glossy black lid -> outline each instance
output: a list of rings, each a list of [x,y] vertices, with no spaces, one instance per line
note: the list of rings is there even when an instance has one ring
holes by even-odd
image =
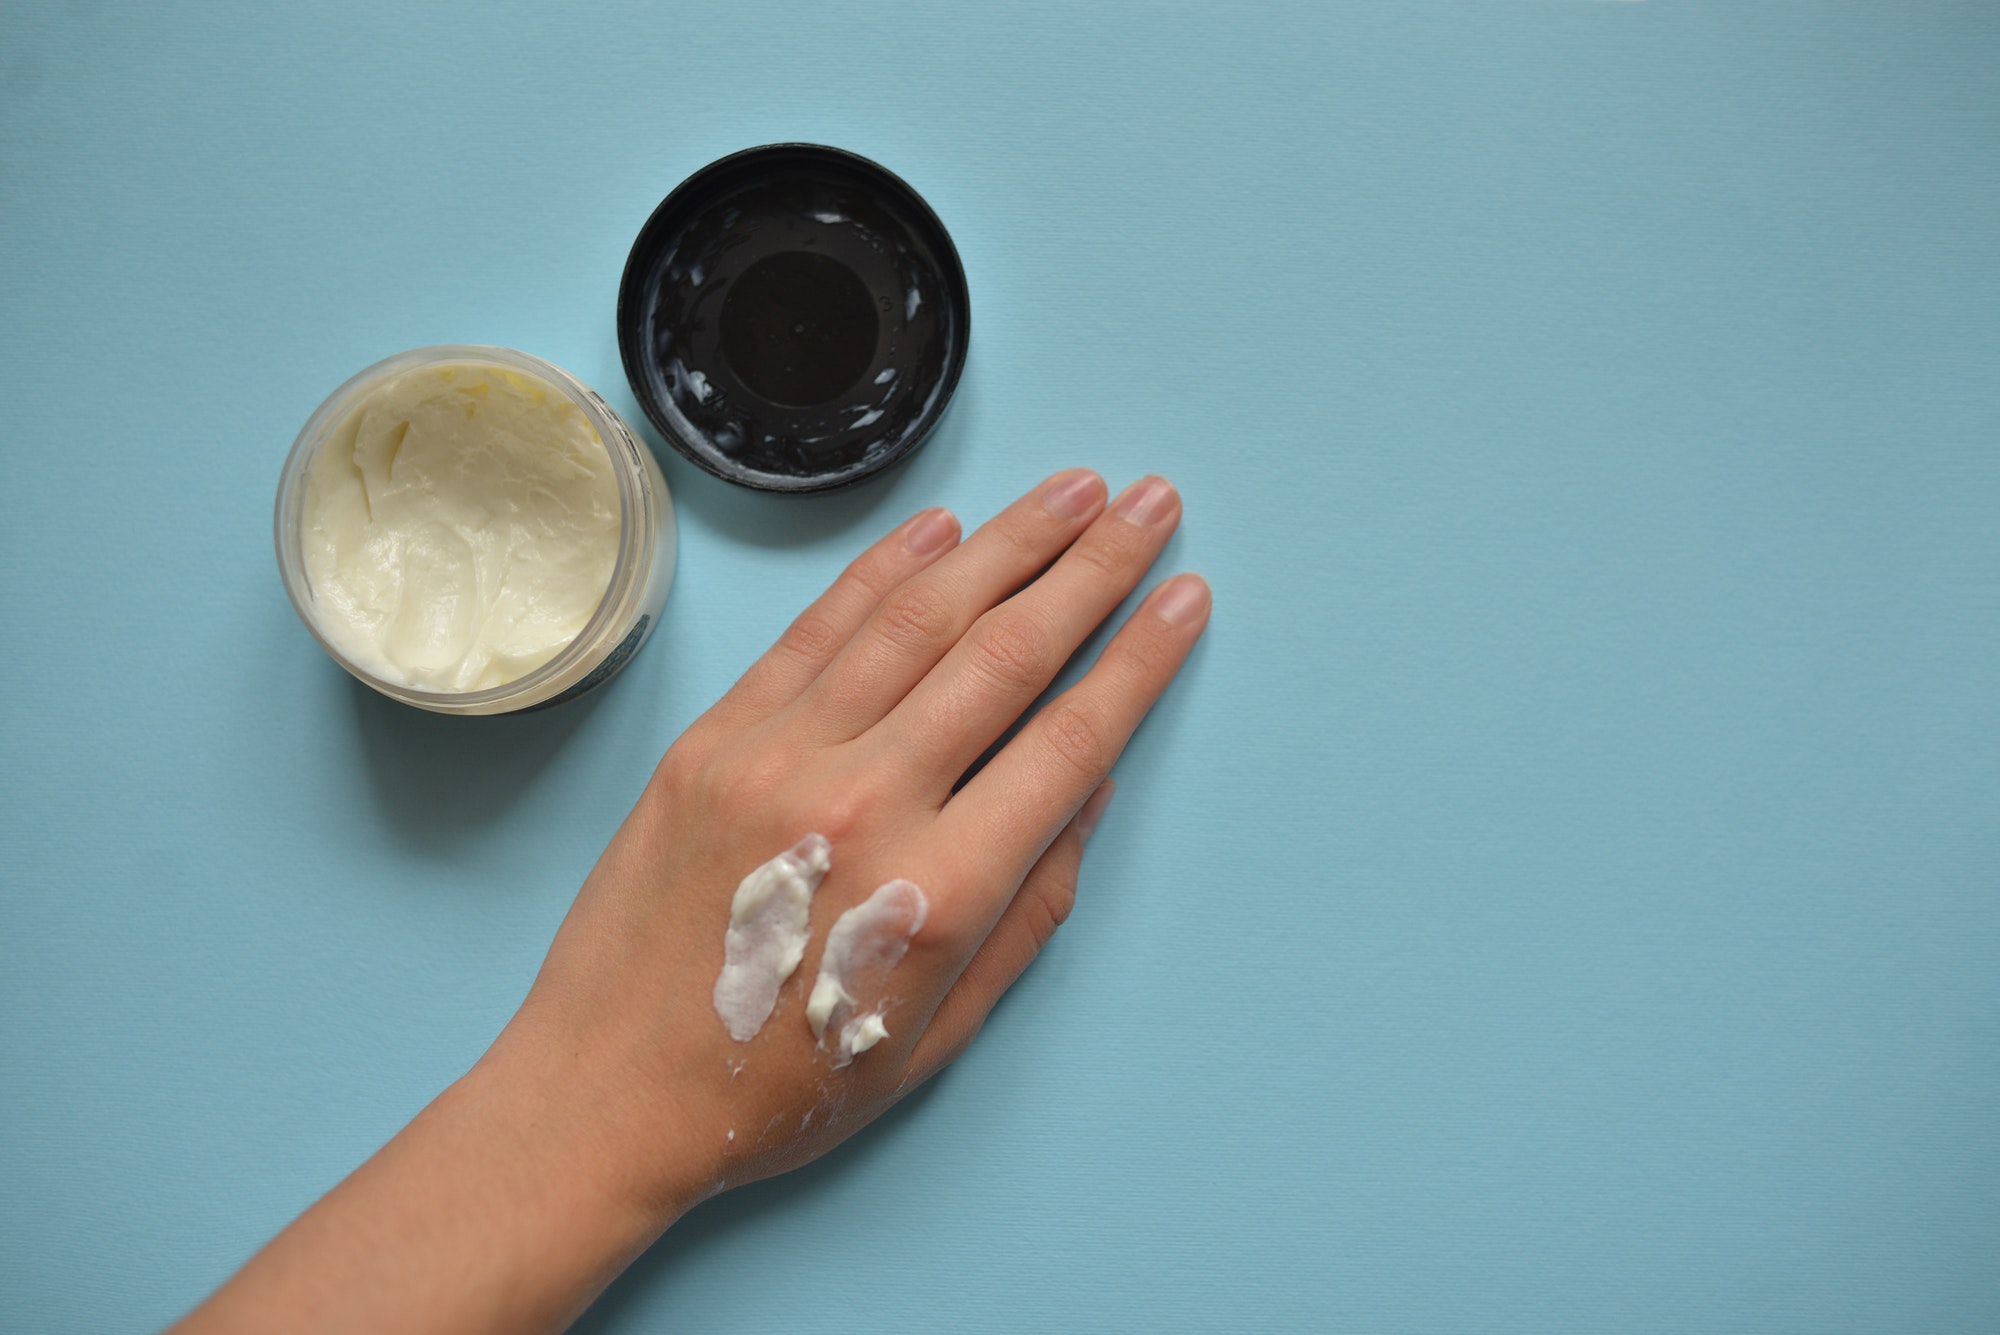
[[[914,452],[942,417],[960,377],[969,339],[969,299],[962,264],[940,220],[907,183],[872,161],[842,150],[810,144],[777,144],[746,150],[708,165],[679,185],[652,214],[631,250],[621,284],[616,323],[625,370],[637,401],[670,445],[711,474],[751,487],[780,492],[818,492],[858,482]]]

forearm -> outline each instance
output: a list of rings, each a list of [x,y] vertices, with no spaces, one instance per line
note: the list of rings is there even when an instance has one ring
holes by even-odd
[[[591,1075],[553,1043],[510,1034],[472,1071],[451,1086],[389,1143],[263,1249],[236,1277],[175,1329],[188,1335],[227,1331],[520,1332],[558,1331],[703,1192],[692,1166],[674,1183],[651,1177],[658,1155],[635,1153],[614,1093],[593,1091]]]

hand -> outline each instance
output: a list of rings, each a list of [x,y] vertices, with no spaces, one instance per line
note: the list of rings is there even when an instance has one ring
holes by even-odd
[[[828,1150],[955,1057],[1071,909],[1084,839],[1111,795],[1107,775],[1134,730],[1183,662],[1209,616],[1209,590],[1192,574],[1170,579],[1146,599],[1079,683],[1039,711],[973,778],[964,777],[1037,698],[1084,639],[1133,590],[1179,521],[1180,500],[1163,480],[1142,479],[1107,508],[1103,481],[1080,469],[1050,479],[963,542],[949,514],[926,510],[864,553],[737,684],[672,747],[581,890],[524,1005],[486,1055],[381,1150],[284,1231],[180,1326],[186,1332],[294,1330],[541,1332],[559,1328],[684,1210],[712,1193],[796,1166]],[[830,839],[832,864],[811,905],[809,947],[754,1038],[732,1039],[711,1002],[737,883],[810,833]],[[855,999],[883,1016],[888,1035],[844,1067],[813,1038],[804,1005],[832,924],[886,881],[920,885],[929,909],[905,956]]]
[[[1106,776],[1136,727],[1180,666],[1208,619],[1208,589],[1192,574],[1169,581],[1141,606],[1079,683],[1043,708],[961,789],[967,771],[1042,693],[1077,647],[1136,586],[1180,520],[1180,498],[1163,479],[1143,479],[1107,507],[1103,481],[1081,469],[1053,477],[959,544],[955,519],[940,509],[920,514],[861,555],[758,663],[673,746],[582,890],[517,1021],[496,1051],[562,1051],[607,1108],[619,1108],[636,1171],[666,1207],[796,1166],[826,1151],[956,1057],[1071,909],[1084,839],[1110,794]],[[830,839],[832,866],[812,901],[810,946],[760,1031],[746,1043],[730,1038],[711,1003],[733,893],[740,879],[811,832]],[[831,924],[885,881],[913,880],[928,898],[929,915],[882,990],[888,1036],[842,1069],[815,1039],[803,1012]]]

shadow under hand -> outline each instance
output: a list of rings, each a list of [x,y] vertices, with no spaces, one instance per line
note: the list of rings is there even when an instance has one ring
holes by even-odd
[[[435,714],[396,702],[350,678],[359,741],[387,824],[409,845],[425,851],[447,850],[491,827],[517,803],[603,699],[603,689],[549,709],[521,714],[465,717]]]
[[[666,1234],[614,1281],[571,1329],[572,1335],[607,1335],[631,1327],[628,1319],[692,1268],[713,1263],[713,1254],[768,1212],[812,1193],[837,1190],[849,1175],[885,1172],[900,1128],[950,1075],[949,1069],[916,1088],[876,1120],[822,1158],[802,1168],[730,1191],[697,1207],[668,1230]]]

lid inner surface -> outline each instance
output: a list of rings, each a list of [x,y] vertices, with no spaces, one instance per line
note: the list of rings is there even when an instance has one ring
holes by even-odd
[[[962,362],[965,339],[962,269],[934,217],[889,173],[837,151],[784,147],[749,152],[704,169],[670,196],[639,237],[626,277],[620,328],[635,393],[671,442],[721,477],[779,489],[819,490],[863,476],[913,448],[938,418]]]

